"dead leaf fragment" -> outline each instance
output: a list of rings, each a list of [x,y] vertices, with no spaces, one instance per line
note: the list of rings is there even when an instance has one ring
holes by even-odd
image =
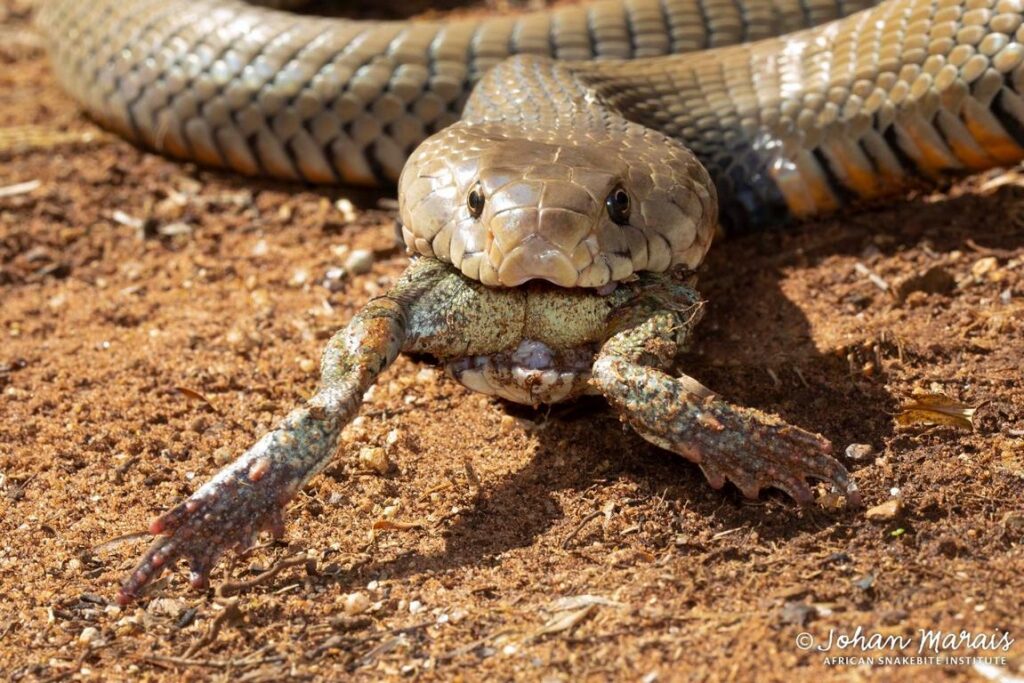
[[[206,396],[199,392],[190,388],[183,386],[177,386],[173,389],[187,398],[198,401],[203,403],[216,413],[220,412]]]
[[[940,394],[928,393],[919,393],[905,403],[895,417],[897,424],[901,426],[924,425],[944,425],[973,430],[973,417],[977,409]]]
[[[585,595],[569,596],[560,598],[551,603],[548,608],[551,612],[559,612],[572,610],[595,605],[600,606],[604,606],[625,607],[623,603],[596,595],[584,594]]]
[[[534,634],[534,638],[570,630],[574,628],[591,614],[597,607],[597,603],[591,603],[585,607],[572,611],[564,611],[557,614],[547,622]]]

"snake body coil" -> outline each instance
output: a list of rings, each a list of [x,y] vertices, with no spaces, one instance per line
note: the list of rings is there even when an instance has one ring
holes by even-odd
[[[848,200],[890,194],[914,181],[1015,162],[1024,156],[1024,0],[892,0],[830,23],[775,38],[767,37],[862,9],[854,2],[791,3],[787,0],[620,0],[517,16],[437,22],[359,22],[295,15],[227,0],[49,0],[41,14],[62,84],[98,119],[136,141],[173,155],[243,172],[326,183],[382,184],[394,182],[417,145],[434,133],[430,157],[417,153],[403,180],[426,216],[403,210],[407,243],[421,253],[452,261],[466,274],[490,284],[511,285],[537,276],[568,286],[601,286],[641,271],[696,264],[707,249],[716,203],[689,151],[704,165],[715,185],[723,222],[746,226],[833,210]],[[472,228],[464,206],[471,191],[495,193],[511,173],[534,177],[505,202],[519,211],[502,238],[493,230],[494,202],[482,204],[484,227]],[[621,236],[596,216],[617,182],[635,205]],[[563,178],[565,154],[553,152],[566,139],[585,150],[584,168],[615,167],[605,178]],[[659,203],[645,203],[643,197],[661,192]]]

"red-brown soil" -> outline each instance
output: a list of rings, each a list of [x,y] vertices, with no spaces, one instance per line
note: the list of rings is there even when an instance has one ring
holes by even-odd
[[[364,678],[603,680],[981,679],[972,665],[874,666],[825,665],[826,655],[895,655],[895,651],[800,650],[798,633],[825,642],[830,632],[917,636],[918,628],[1024,637],[1024,386],[1024,179],[1016,172],[967,180],[946,193],[918,195],[887,206],[716,245],[701,277],[709,313],[683,367],[730,400],[768,410],[831,438],[841,454],[849,444],[870,444],[875,453],[847,463],[866,498],[865,509],[799,508],[776,492],[748,502],[733,487],[711,490],[697,468],[626,431],[599,400],[536,413],[467,392],[419,362],[401,359],[385,374],[333,464],[290,505],[287,537],[218,567],[212,585],[250,580],[278,562],[286,566],[227,597],[189,591],[183,569],[170,572],[141,604],[120,610],[112,603],[119,583],[142,552],[147,519],[184,497],[313,390],[320,347],[368,298],[390,286],[408,261],[393,239],[394,213],[385,194],[251,181],[164,159],[103,133],[56,87],[25,1],[0,3],[0,188],[34,180],[37,188],[0,198],[0,673],[11,680],[206,678],[248,680]],[[975,429],[895,425],[893,415],[916,388],[940,393],[976,408]],[[884,290],[937,267],[950,278],[943,293],[912,292],[903,302]],[[324,287],[325,273],[358,247],[373,250],[373,269]],[[1006,656],[1003,673],[1024,673],[1024,644],[1003,652],[961,647],[950,654]],[[360,466],[359,451],[384,447],[392,468],[382,476]],[[870,521],[865,510],[897,496],[904,510],[891,519]],[[347,197],[358,209],[350,222],[333,205]],[[412,528],[371,531],[384,518]],[[369,610],[347,614],[363,600]]]

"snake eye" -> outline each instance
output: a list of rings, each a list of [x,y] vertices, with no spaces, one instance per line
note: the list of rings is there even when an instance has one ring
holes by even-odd
[[[470,214],[473,218],[477,218],[482,214],[484,207],[485,199],[479,185],[475,185],[468,195],[467,200],[467,206]]]
[[[623,225],[628,223],[630,211],[630,196],[620,185],[612,190],[606,199],[606,205],[609,216],[616,224]]]

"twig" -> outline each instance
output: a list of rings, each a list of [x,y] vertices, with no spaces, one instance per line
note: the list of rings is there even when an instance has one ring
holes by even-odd
[[[977,244],[972,238],[968,238],[965,242],[968,247],[979,253],[1005,259],[1013,258],[1017,256],[1017,251],[988,247]]]
[[[40,187],[42,183],[38,179],[0,187],[0,198],[11,197],[29,193]]]
[[[193,643],[186,651],[185,656],[190,658],[206,646],[215,641],[224,623],[229,620],[240,617],[241,613],[237,606],[237,598],[228,602],[224,607],[223,611],[214,619],[206,633],[203,637]]]
[[[885,279],[878,275],[867,266],[861,262],[858,261],[854,266],[856,271],[860,274],[868,278],[870,282],[884,292],[890,292],[891,288],[889,284]]]
[[[561,545],[562,549],[567,549],[569,545],[589,522],[596,518],[601,516],[604,513],[601,511],[594,511],[585,517],[577,526],[563,541]]]
[[[505,628],[491,633],[481,638],[441,655],[437,657],[437,662],[446,662],[468,653],[490,641],[507,634],[513,633],[513,629]]]
[[[216,660],[156,655],[150,655],[140,658],[144,661],[158,665],[185,666],[196,666],[221,669],[236,668],[245,668],[273,663],[280,663],[284,661],[284,656],[273,656],[256,659],[245,658],[234,660]]]
[[[267,570],[251,578],[238,581],[228,581],[219,586],[216,592],[219,597],[225,597],[259,585],[269,580],[285,569],[304,564],[310,560],[304,552],[296,556],[277,561]]]

